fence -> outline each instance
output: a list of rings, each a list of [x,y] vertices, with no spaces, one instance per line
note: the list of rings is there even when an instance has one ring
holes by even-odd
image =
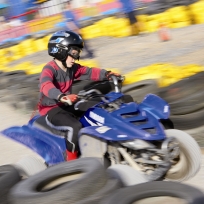
[[[15,39],[15,38],[19,38],[26,35],[42,31],[43,30],[47,30],[53,28],[54,28],[57,23],[63,22],[62,9],[63,9],[62,5],[64,1],[64,0],[54,0],[43,3],[36,9],[30,10],[22,14],[22,13],[12,17],[15,19],[16,17],[16,19],[24,17],[24,19],[23,25],[10,28],[4,31],[0,31],[0,43],[4,43],[4,42],[9,40],[11,41]],[[78,20],[82,20],[88,17],[96,16],[101,14],[102,15],[111,10],[120,8],[120,4],[117,1],[113,1],[109,3],[96,3],[94,7],[84,8],[79,8],[75,9],[75,13]],[[30,15],[34,13],[34,15],[37,10],[42,18],[26,21],[25,19],[29,19]],[[22,3],[18,4],[16,3],[11,6],[18,6],[19,8]]]

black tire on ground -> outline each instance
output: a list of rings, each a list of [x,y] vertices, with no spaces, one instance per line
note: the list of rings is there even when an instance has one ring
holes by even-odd
[[[187,78],[185,78],[175,83],[163,88],[159,89],[158,94],[158,95],[169,103],[180,100],[196,92],[201,91],[203,90],[204,82],[204,72],[200,72]]]
[[[164,3],[163,4],[163,0],[158,0],[156,1],[155,1],[147,3],[147,5],[146,14],[151,15],[152,15],[164,12],[166,10],[170,7]]]
[[[191,113],[200,109],[204,108],[204,91],[199,91],[201,92],[198,92],[182,99],[171,103],[169,103],[170,107],[171,114],[175,115],[179,115]]]
[[[0,203],[3,204],[8,204],[8,200],[7,197],[10,190],[13,186],[21,180],[19,173],[14,166],[8,165],[3,165],[5,166],[0,166]]]
[[[95,158],[82,158],[84,159],[79,159],[68,162],[65,162],[49,168],[37,174],[32,176],[16,185],[10,192],[9,200],[13,204],[37,204],[35,203],[46,204],[48,203],[53,204],[67,204],[67,202],[71,204],[84,199],[90,195],[92,195],[104,187],[108,179],[105,170],[99,160]],[[76,179],[79,174],[80,178]],[[67,182],[71,180],[71,182]]]
[[[202,109],[195,112],[183,115],[171,115],[170,118],[171,119],[173,123],[175,128],[177,129],[184,130],[193,129],[198,127],[203,126],[204,122],[204,109]]]
[[[12,76],[16,75],[15,76],[19,75],[23,75],[27,74],[23,71],[20,70],[18,71],[4,72],[3,75],[2,73],[0,77],[3,78],[1,77],[5,78],[4,77]]]
[[[145,80],[141,81],[122,87],[122,93],[127,94],[125,95],[130,95],[132,96],[134,100],[139,102],[143,100],[146,95],[150,93],[155,94],[157,94],[158,90],[158,85],[156,81],[157,80],[153,80],[149,79],[151,80]]]
[[[191,186],[175,182],[155,181],[154,182],[150,182],[120,189],[118,190],[107,198],[100,202],[99,204],[115,204],[113,203],[122,204],[126,204],[133,203],[135,202],[146,198],[163,196],[167,196],[179,198],[186,200],[188,204],[199,204],[203,203],[204,197],[204,196],[203,192],[198,189]]]
[[[3,89],[13,85],[15,85],[13,81],[14,79],[26,74],[24,71],[13,71],[11,72],[6,72],[0,75],[0,89]]]
[[[174,0],[176,1],[170,0],[165,0],[168,4],[170,7],[183,6],[187,6],[198,1],[199,0],[180,0],[178,1]]]
[[[104,187],[94,194],[86,198],[81,201],[80,201],[75,204],[98,204],[101,200],[105,198],[116,191],[116,190],[121,188],[122,186],[122,185],[119,180],[115,179],[109,179]]]
[[[27,110],[28,111],[33,111],[37,110],[38,100],[36,99],[32,99],[32,98],[29,100],[21,101],[14,103],[12,103],[12,106],[17,109]]]

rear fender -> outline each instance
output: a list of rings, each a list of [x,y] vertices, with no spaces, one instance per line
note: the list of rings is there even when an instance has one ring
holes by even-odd
[[[168,119],[170,115],[169,104],[161,98],[160,97],[153,94],[147,94],[144,99],[139,105],[139,109],[144,110],[148,112],[156,118],[159,119]]]
[[[42,157],[49,166],[52,165],[65,161],[66,143],[64,138],[63,138],[40,131],[37,129],[31,128],[27,126],[18,127],[16,126],[17,127],[12,127],[1,131],[2,135],[26,146],[35,152]]]

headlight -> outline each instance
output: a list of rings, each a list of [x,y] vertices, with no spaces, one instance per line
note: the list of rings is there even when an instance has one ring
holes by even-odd
[[[121,146],[122,145],[126,147],[134,150],[145,149],[151,148],[155,148],[156,147],[152,144],[146,141],[138,139],[129,141],[123,142],[121,142]]]

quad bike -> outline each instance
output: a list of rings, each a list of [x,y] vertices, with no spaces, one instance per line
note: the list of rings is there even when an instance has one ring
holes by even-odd
[[[75,109],[80,109],[81,106],[86,107],[83,116],[79,119],[83,126],[79,133],[79,137],[80,157],[97,157],[107,165],[128,165],[139,171],[147,177],[149,181],[156,180],[174,180],[181,181],[186,180],[194,176],[199,170],[201,163],[201,154],[200,149],[197,143],[191,136],[184,132],[179,130],[173,129],[173,125],[169,119],[170,112],[168,103],[159,97],[153,94],[148,94],[141,103],[133,102],[124,102],[124,95],[120,90],[119,81],[124,79],[112,76],[112,80],[115,90],[105,95],[96,89],[92,89],[80,91],[78,95],[80,99],[75,105]],[[70,127],[55,127],[47,120],[46,116],[41,116],[37,115],[29,121],[27,125],[11,127],[0,132],[5,136],[27,146],[43,158],[47,165],[50,166],[69,160],[67,152],[66,145],[71,135]],[[96,98],[101,99],[91,107],[83,106],[86,102]]]

